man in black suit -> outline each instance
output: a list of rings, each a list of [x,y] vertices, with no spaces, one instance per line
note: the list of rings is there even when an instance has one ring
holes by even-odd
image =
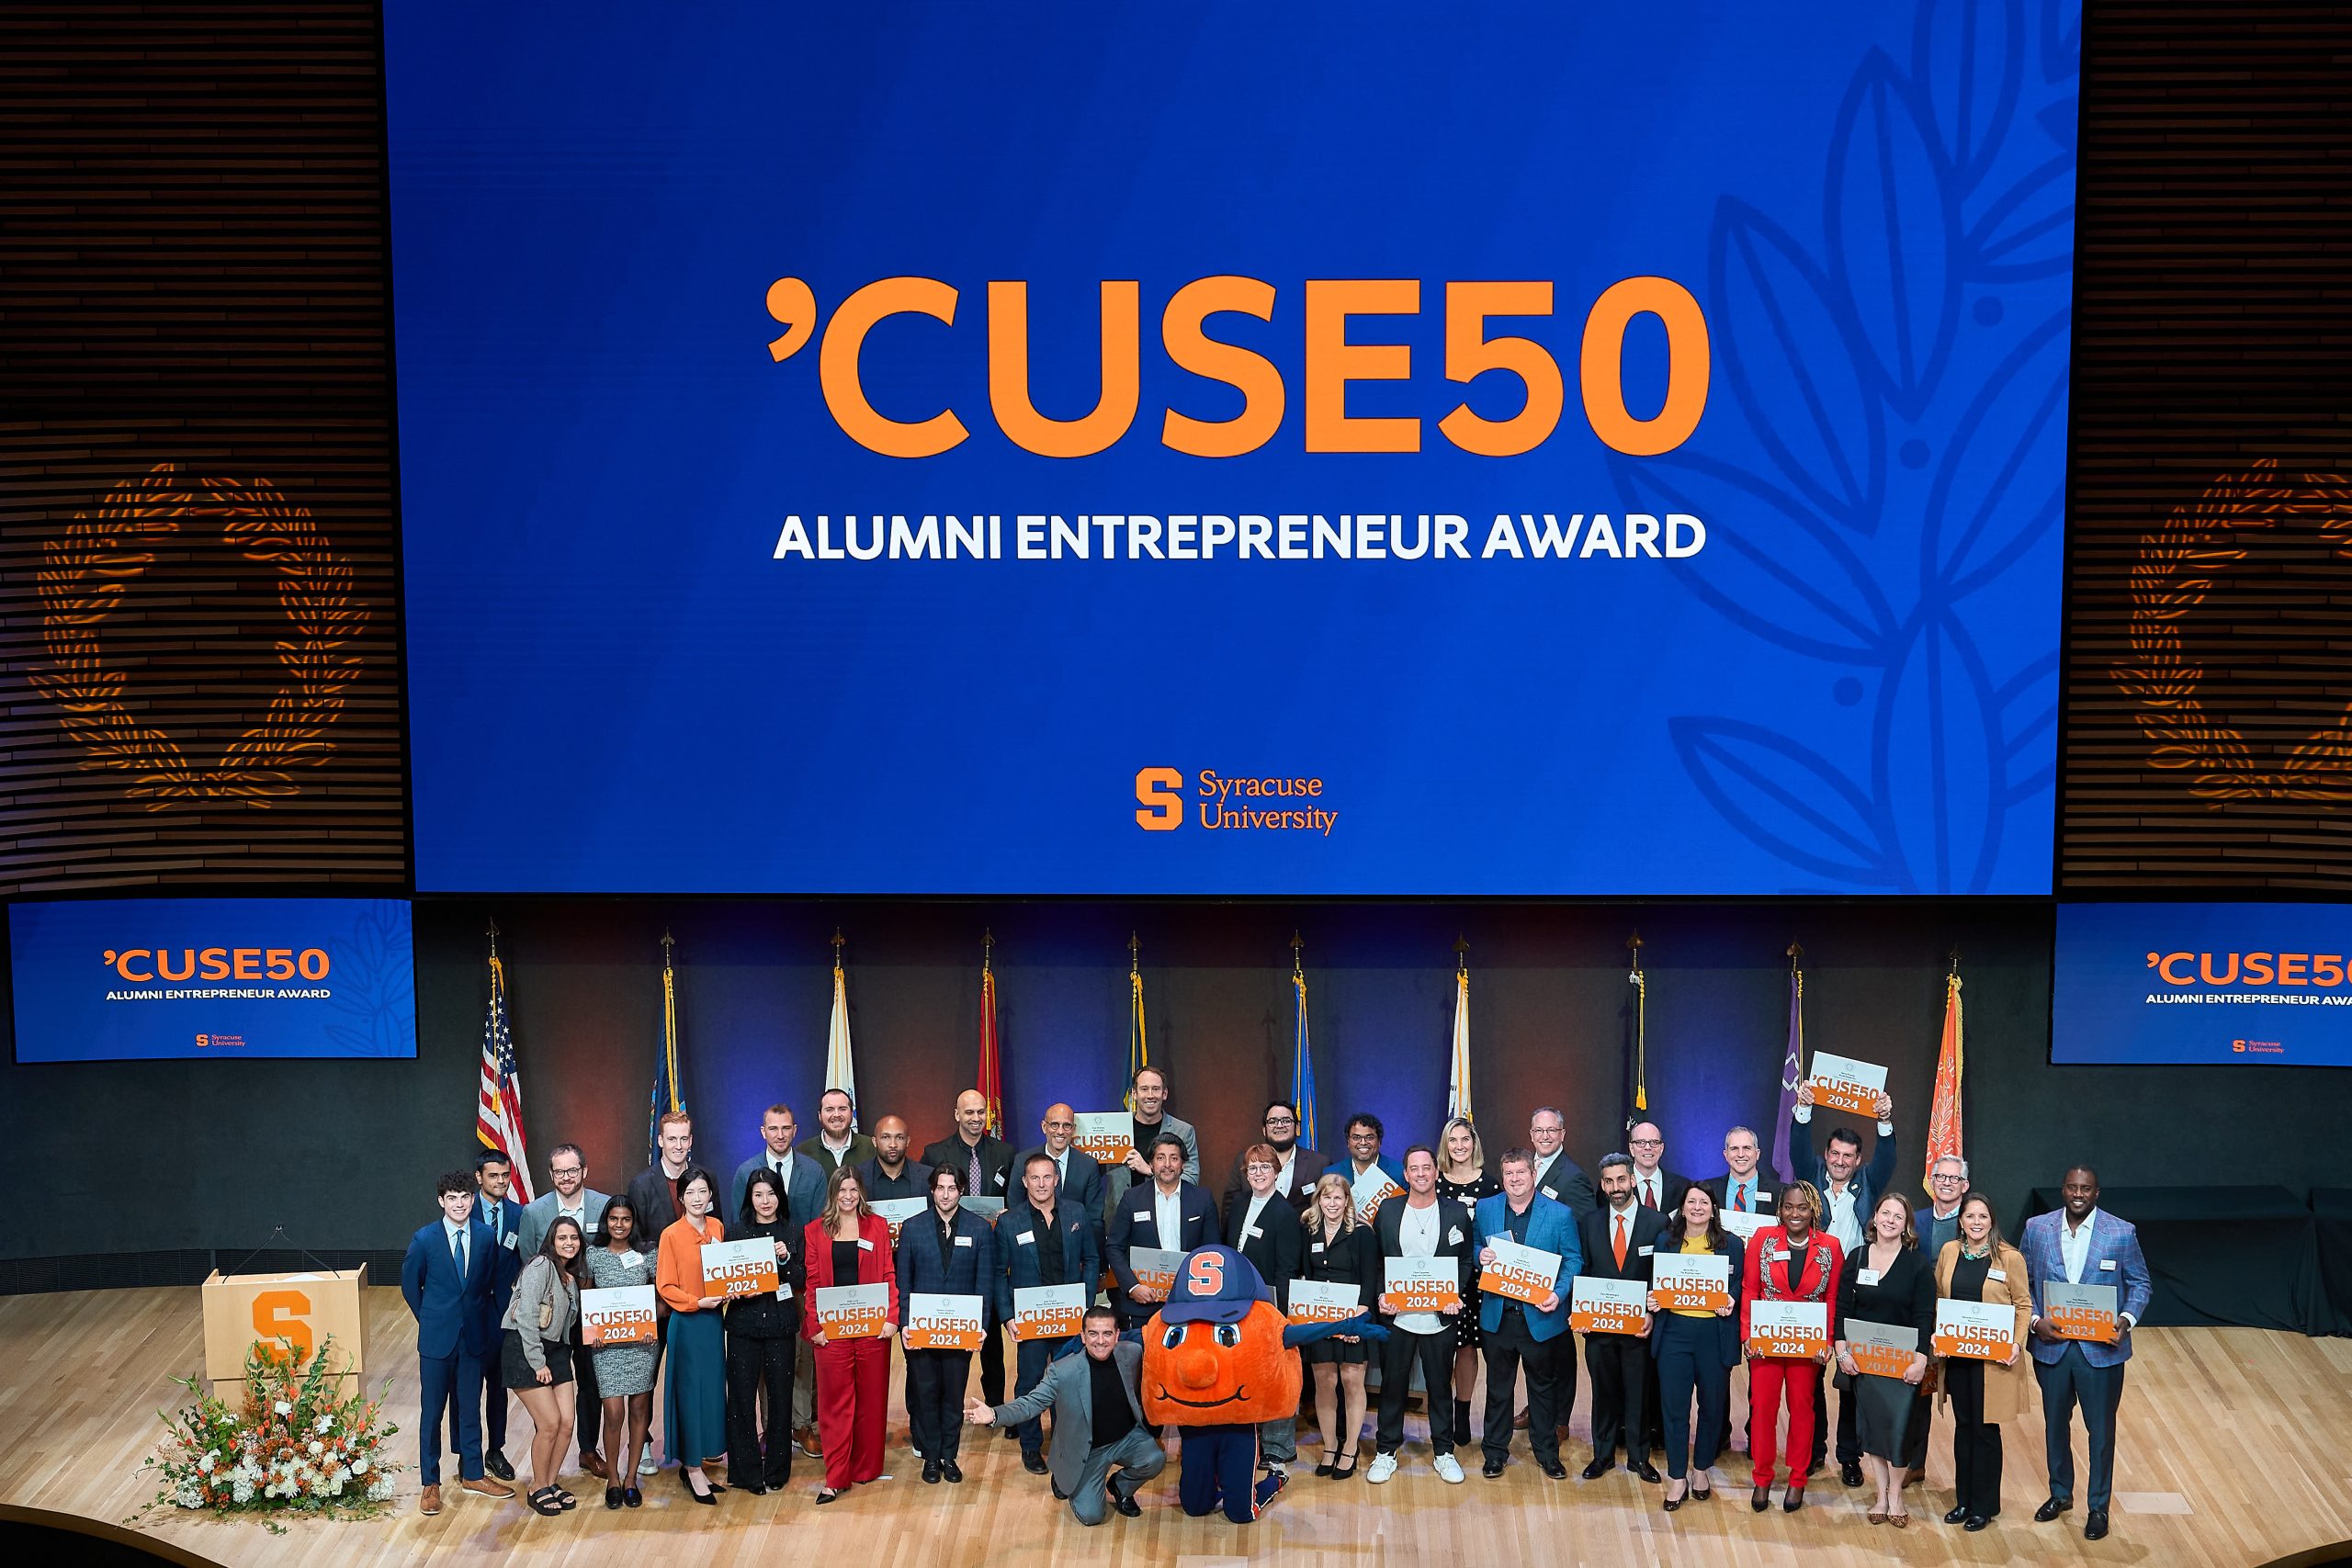
[[[956,1129],[949,1135],[923,1148],[921,1161],[929,1168],[954,1167],[964,1179],[963,1196],[967,1207],[974,1198],[1005,1202],[1016,1195],[1012,1145],[988,1133],[988,1100],[978,1089],[967,1089],[957,1096],[952,1111]],[[984,1299],[985,1337],[978,1353],[982,1393],[991,1405],[1004,1403],[1006,1371],[1001,1325],[995,1322],[993,1299]]]
[[[1579,1217],[1596,1202],[1596,1192],[1589,1175],[1563,1152],[1566,1133],[1564,1116],[1555,1107],[1538,1107],[1530,1120],[1530,1145],[1536,1154],[1535,1184],[1537,1194],[1564,1204]]]
[[[1019,1180],[1031,1157],[1041,1153],[1055,1163],[1057,1179],[1057,1200],[1087,1213],[1099,1231],[1104,1224],[1106,1179],[1099,1162],[1090,1154],[1074,1146],[1075,1115],[1072,1106],[1057,1103],[1048,1108],[1040,1125],[1045,1142],[1021,1151],[1013,1163],[1014,1179]]]
[[[1622,1438],[1627,1456],[1626,1469],[1653,1484],[1661,1479],[1648,1459],[1644,1436],[1648,1408],[1652,1358],[1645,1336],[1594,1333],[1586,1337],[1586,1360],[1592,1389],[1591,1414],[1594,1456],[1583,1472],[1586,1480],[1597,1480],[1612,1469],[1614,1453]],[[1579,1217],[1579,1235],[1585,1274],[1646,1283],[1651,1279],[1654,1247],[1668,1228],[1665,1215],[1639,1204],[1634,1160],[1623,1153],[1611,1153],[1599,1163],[1601,1206]]]
[[[1268,1105],[1261,1122],[1264,1145],[1272,1149],[1278,1163],[1273,1190],[1302,1213],[1311,1199],[1316,1183],[1328,1166],[1328,1158],[1318,1151],[1298,1147],[1300,1129],[1295,1106],[1278,1100]],[[1220,1216],[1228,1222],[1238,1202],[1245,1201],[1251,1191],[1244,1168],[1248,1150],[1236,1157],[1220,1200]]]
[[[1633,1168],[1635,1201],[1639,1206],[1671,1218],[1692,1183],[1686,1178],[1663,1165],[1664,1140],[1661,1129],[1653,1122],[1636,1122],[1627,1135]],[[1645,1373],[1645,1426],[1636,1436],[1644,1452],[1663,1448],[1662,1406],[1655,1359],[1650,1359]]]
[[[1300,1217],[1276,1185],[1282,1157],[1270,1143],[1261,1142],[1245,1150],[1240,1161],[1247,1185],[1239,1203],[1228,1203],[1224,1212],[1223,1241],[1254,1264],[1281,1310],[1287,1310],[1289,1284],[1303,1268],[1306,1245]],[[1286,1415],[1272,1418],[1261,1427],[1261,1460],[1265,1468],[1283,1473],[1295,1458],[1295,1417]]]
[[[1365,1477],[1370,1483],[1385,1483],[1396,1473],[1412,1371],[1418,1360],[1426,1388],[1434,1469],[1450,1484],[1464,1479],[1455,1452],[1451,1391],[1458,1333],[1459,1304],[1444,1312],[1396,1312],[1385,1285],[1378,1315],[1389,1329],[1389,1338],[1381,1346],[1382,1371],[1374,1460]],[[1436,1192],[1436,1155],[1428,1145],[1417,1145],[1407,1149],[1402,1167],[1407,1192],[1384,1201],[1374,1219],[1374,1233],[1384,1259],[1415,1257],[1452,1259],[1457,1281],[1464,1281],[1478,1247],[1469,1207]]]
[[[1021,1163],[1023,1195],[1009,1204],[998,1224],[996,1251],[1001,1266],[996,1287],[998,1318],[1008,1324],[1015,1320],[1020,1290],[1042,1286],[1081,1285],[1091,1294],[1102,1269],[1098,1233],[1092,1215],[1059,1199],[1050,1156],[1034,1152]],[[1070,1337],[1028,1339],[1017,1345],[1015,1395],[1025,1396],[1043,1378],[1057,1352],[1069,1346]],[[1029,1473],[1046,1474],[1040,1423],[1033,1418],[1012,1424]]]
[[[1202,1188],[1182,1179],[1188,1153],[1182,1137],[1164,1132],[1152,1140],[1149,1152],[1150,1183],[1131,1187],[1114,1202],[1105,1234],[1104,1257],[1118,1285],[1112,1301],[1120,1310],[1124,1329],[1134,1329],[1147,1321],[1168,1294],[1165,1288],[1141,1282],[1129,1261],[1133,1248],[1154,1248],[1183,1254],[1216,1238],[1218,1226],[1210,1197]]]

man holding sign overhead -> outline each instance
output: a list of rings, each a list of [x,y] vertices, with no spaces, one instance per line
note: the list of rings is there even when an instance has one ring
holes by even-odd
[[[2090,1472],[2085,1539],[2099,1540],[2108,1533],[2116,1418],[2131,1349],[2130,1333],[2147,1309],[2152,1285],[2134,1226],[2098,1209],[2098,1179],[2089,1168],[2077,1166],[2064,1173],[2061,1213],[2028,1218],[2022,1248],[2030,1277],[2035,1313],[2030,1347],[2043,1399],[2051,1494],[2034,1517],[2046,1523],[2072,1506],[2075,1474],[2070,1438],[2072,1412],[2078,1400],[2083,1408]]]
[[[1487,1377],[1483,1473],[1490,1479],[1503,1473],[1512,1430],[1511,1404],[1518,1371],[1526,1368],[1530,1398],[1529,1442],[1539,1466],[1551,1480],[1567,1476],[1558,1454],[1558,1426],[1575,1401],[1574,1340],[1567,1331],[1568,1304],[1564,1285],[1582,1270],[1582,1255],[1575,1217],[1566,1206],[1536,1192],[1534,1151],[1518,1146],[1503,1153],[1498,1163],[1503,1192],[1479,1200],[1475,1217],[1476,1233],[1480,1239],[1482,1350]]]

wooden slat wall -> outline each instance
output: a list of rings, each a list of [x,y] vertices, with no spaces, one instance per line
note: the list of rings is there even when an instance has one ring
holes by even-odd
[[[2352,889],[2352,6],[2254,0],[2093,0],[2087,20],[2080,206],[2060,873],[2061,889]],[[2195,581],[2213,586],[2192,606]]]
[[[99,5],[19,0],[0,9],[0,892],[175,884],[401,883],[408,877],[397,613],[379,18],[374,4]],[[153,556],[110,601],[103,570],[42,596],[42,571],[107,562],[85,519],[164,464],[177,467],[155,485],[184,515],[132,520],[112,551]],[[70,723],[41,682],[57,675],[84,695],[120,674],[120,706]],[[239,502],[266,513],[268,560],[224,513]],[[78,640],[49,617],[75,599],[104,613]],[[280,603],[282,582],[312,595],[297,615]],[[278,644],[316,642],[290,671]],[[227,789],[295,789],[257,800]],[[55,668],[94,650],[96,668]],[[107,747],[128,765],[92,768]]]

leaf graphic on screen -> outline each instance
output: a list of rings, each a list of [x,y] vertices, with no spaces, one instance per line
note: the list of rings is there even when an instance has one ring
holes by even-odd
[[[2053,85],[2076,79],[2079,74],[2083,13],[2081,0],[2041,0],[2040,39],[2041,76],[2045,84]]]
[[[2027,29],[2023,0],[1930,0],[1920,6],[1915,22],[1911,74],[1927,99],[1928,118],[1939,146],[1963,190],[1974,186],[1989,165],[2009,130],[2023,75]]]
[[[1815,262],[1780,227],[1747,204],[1727,197],[1719,202],[1710,238],[1711,329],[1721,336],[1720,361],[1741,411],[1790,486],[1840,525],[1867,535],[1877,527],[1883,489],[1884,429],[1882,403],[1866,387],[1848,321],[1835,310],[1827,280]]]
[[[410,1016],[413,980],[410,964],[404,961],[394,917],[380,908],[370,908],[356,921],[334,969],[331,1005],[346,1021],[328,1026],[328,1035],[357,1055],[394,1055],[407,1048],[399,1036],[401,1021]]]
[[[1984,203],[1981,212],[1973,210],[1964,246],[1964,271],[1970,281],[1995,284],[2056,276],[2071,265],[2074,210],[2074,155],[2070,152],[2053,157]]]
[[[1928,810],[1894,813],[1896,849],[1916,886],[1930,892],[1983,892],[1996,861],[2007,802],[2007,769],[1996,697],[1972,637],[1956,619],[1939,615],[1917,624],[1899,667],[1882,691],[1876,737],[1873,791],[1879,800],[1926,804]]]
[[[1929,492],[1922,537],[1923,580],[1940,584],[1947,601],[1956,601],[1989,583],[2056,525],[2063,512],[2065,427],[2064,402],[2068,367],[2067,314],[2060,313],[2032,331],[1994,373],[1959,420]]]
[[[1956,270],[1958,194],[1949,167],[1931,143],[1926,107],[1884,54],[1873,50],[1854,79],[1839,114],[1826,175],[1832,277],[1840,297],[1849,300],[1879,388],[1901,413],[1916,416],[1939,377],[1958,317],[1959,283]]]
[[[1882,833],[1869,799],[1841,771],[1799,741],[1760,726],[1727,717],[1682,716],[1669,720],[1668,730],[1688,773],[1719,813],[1753,841],[1787,863],[1843,883],[1884,886],[1895,883],[1881,848]]]
[[[1713,460],[1679,453],[1666,457],[1618,460],[1611,466],[1630,509],[1655,513],[1685,512],[1700,517],[1709,528],[1705,570],[1677,574],[1683,585],[1731,622],[1784,648],[1837,662],[1881,665],[1890,661],[1897,622],[1865,565],[1846,539],[1804,502],[1752,476]]]
[[[2055,651],[2035,660],[1996,690],[1996,699],[2000,714],[2004,769],[2009,775],[2007,805],[2013,807],[2054,786],[2055,766],[2054,749],[2045,749],[2044,737],[2055,728],[2058,705],[2058,656]],[[2035,755],[2048,759],[2024,775],[2018,775],[2015,770]]]

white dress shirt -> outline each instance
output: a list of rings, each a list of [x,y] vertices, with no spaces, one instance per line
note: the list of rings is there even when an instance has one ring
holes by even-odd
[[[2080,1227],[2074,1227],[2061,1211],[2060,1236],[2063,1266],[2067,1283],[2085,1284],[2084,1272],[2088,1267],[2090,1249],[2094,1228],[2099,1211],[2095,1207],[2086,1214]]]
[[[1823,1192],[1826,1211],[1821,1227],[1839,1242],[1842,1252],[1851,1252],[1861,1239],[1861,1225],[1857,1211],[1856,1199],[1849,1185],[1838,1184]]]
[[[1166,1250],[1181,1250],[1182,1247],[1182,1187],[1181,1182],[1173,1193],[1162,1193],[1155,1181],[1152,1187],[1153,1210],[1159,1247]]]

